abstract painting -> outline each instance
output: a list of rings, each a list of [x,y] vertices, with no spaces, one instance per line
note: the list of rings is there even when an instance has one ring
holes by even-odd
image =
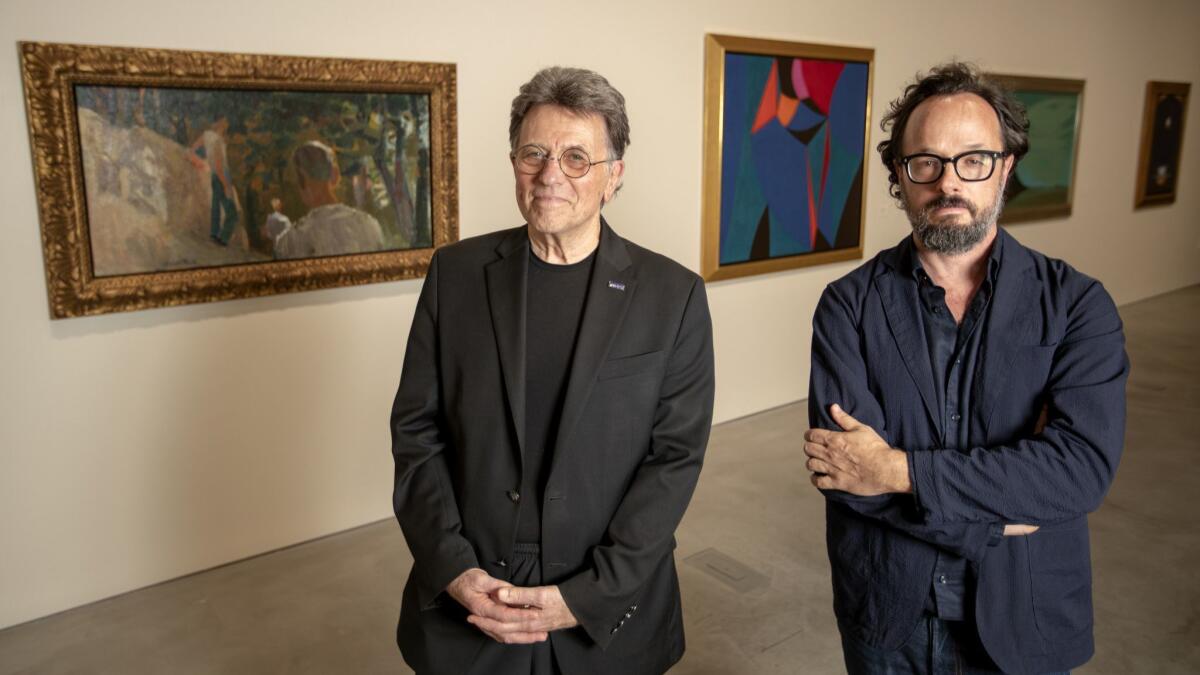
[[[993,78],[1003,84],[1025,108],[1029,119],[1029,151],[1018,163],[1008,182],[1005,205],[999,222],[1009,223],[1067,216],[1071,214],[1085,81],[1081,80],[992,74]]]
[[[873,50],[743,38],[709,34],[706,46],[705,154],[702,275],[711,281],[861,257]]]
[[[1190,83],[1181,83],[1152,81],[1147,83],[1135,201],[1136,207],[1174,203],[1176,197],[1179,170]]]
[[[40,207],[51,316],[58,318],[401,279],[423,275],[435,247],[458,239],[454,65],[190,52],[22,42],[22,67]]]

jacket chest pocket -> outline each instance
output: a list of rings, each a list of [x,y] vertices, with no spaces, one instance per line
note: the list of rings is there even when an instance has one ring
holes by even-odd
[[[990,414],[985,420],[988,438],[1003,442],[1009,439],[1034,432],[1043,407],[1047,402],[1049,388],[1052,384],[1054,358],[1058,344],[1043,345],[1022,345],[1014,347],[1010,359],[1004,362],[1002,368],[984,368],[989,377],[980,377],[976,379],[973,395],[975,401],[994,402],[994,409],[981,411]]]
[[[597,380],[601,381],[628,377],[661,371],[665,362],[666,351],[662,350],[635,355],[611,359],[602,364],[597,374]]]

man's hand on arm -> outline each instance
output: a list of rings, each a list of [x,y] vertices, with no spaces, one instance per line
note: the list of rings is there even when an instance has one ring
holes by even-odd
[[[838,432],[812,428],[805,433],[804,451],[808,457],[806,468],[813,473],[812,482],[817,488],[838,490],[861,496],[872,496],[890,493],[908,493],[912,490],[905,453],[891,447],[869,426],[861,423],[843,410],[836,403],[830,406],[831,417],[844,431]]]
[[[462,573],[446,587],[445,591],[471,613],[467,620],[497,642],[512,644],[526,644],[544,641],[548,638],[546,629],[537,628],[542,611],[529,607],[514,607],[497,598],[499,594],[514,587],[507,582],[490,576],[483,569],[471,568]]]
[[[861,496],[871,496],[890,493],[910,493],[912,489],[905,452],[890,447],[870,426],[861,423],[843,410],[836,403],[830,406],[831,417],[845,431],[837,432],[811,428],[805,435],[806,468],[813,473],[811,480],[819,489],[834,489]],[[1038,531],[1038,526],[1023,524],[1005,524],[1003,536],[1025,536]]]

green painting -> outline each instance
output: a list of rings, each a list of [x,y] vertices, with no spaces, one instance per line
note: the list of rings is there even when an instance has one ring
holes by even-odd
[[[430,106],[428,94],[110,86],[79,84],[75,91],[93,267],[96,277],[425,248],[432,245],[430,189]]]
[[[1082,102],[1083,81],[1073,80],[997,76],[1024,106],[1029,119],[1029,151],[1018,163],[1009,180],[1002,222],[1012,222],[1065,216],[1071,213],[1072,198]]]

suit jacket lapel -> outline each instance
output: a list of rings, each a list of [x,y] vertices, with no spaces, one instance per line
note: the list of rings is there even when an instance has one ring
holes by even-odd
[[[1040,288],[1032,263],[1026,250],[1004,231],[1000,230],[996,245],[1003,245],[1001,263],[984,340],[982,376],[977,378],[973,395],[979,403],[986,433],[995,406],[1006,387],[1007,379],[1015,375],[1010,370],[1018,349],[1035,343],[1040,307],[1039,298]]]
[[[622,324],[623,318],[636,289],[636,278],[624,243],[602,219],[601,239],[575,346],[561,415],[555,441],[551,472],[569,446],[569,440],[594,385],[597,372],[607,356],[613,339]]]
[[[943,438],[942,416],[936,413],[938,406],[926,339],[920,317],[921,308],[915,290],[915,282],[905,277],[896,260],[900,254],[896,250],[887,264],[887,269],[874,280],[882,300],[890,331],[907,369],[917,388],[929,418],[937,432],[939,438]]]
[[[523,466],[525,424],[526,376],[526,322],[527,276],[529,245],[526,230],[522,227],[503,240],[496,250],[500,258],[486,266],[486,279],[490,311],[506,390],[509,410],[517,441],[517,466]]]

